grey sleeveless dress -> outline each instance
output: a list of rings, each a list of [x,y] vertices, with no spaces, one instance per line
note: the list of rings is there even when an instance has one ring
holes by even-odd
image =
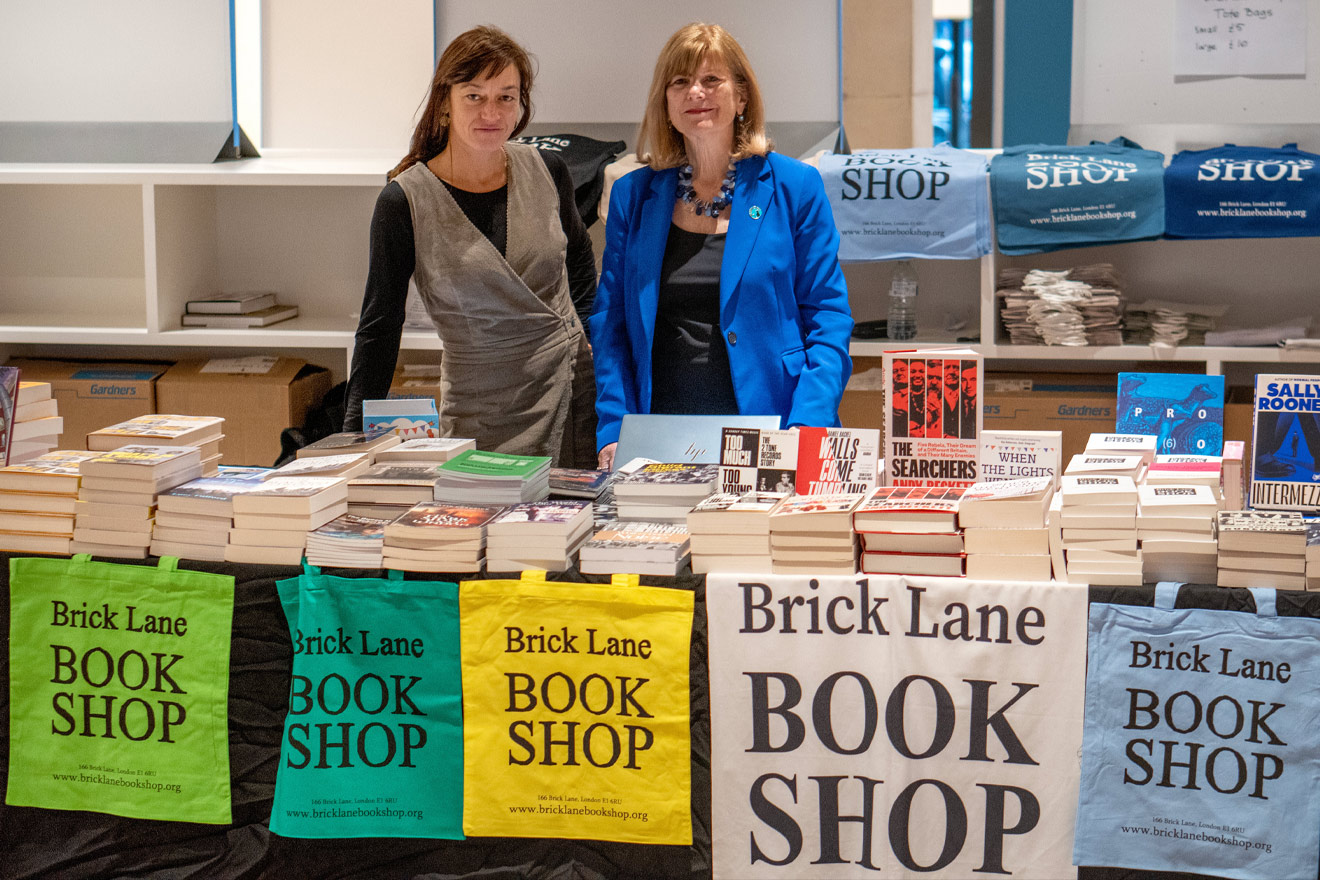
[[[567,242],[559,218],[559,200],[553,179],[534,147],[508,144],[507,245],[504,257],[466,217],[443,183],[421,162],[395,177],[408,198],[415,232],[414,279],[444,347],[442,366],[441,433],[447,436],[472,437],[483,450],[559,457],[579,351],[586,352],[585,336],[570,297],[565,259]]]

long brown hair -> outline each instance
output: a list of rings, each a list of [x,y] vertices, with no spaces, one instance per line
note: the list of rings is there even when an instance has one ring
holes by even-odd
[[[446,48],[437,63],[424,109],[412,136],[408,153],[388,175],[390,180],[412,165],[430,160],[447,146],[449,127],[449,102],[451,89],[456,85],[473,81],[483,75],[490,77],[500,74],[512,63],[520,76],[519,93],[522,114],[512,133],[515,137],[524,130],[532,115],[531,89],[534,75],[531,58],[527,51],[505,32],[492,26],[479,26],[460,34]]]
[[[648,94],[645,111],[638,135],[636,152],[640,159],[656,170],[674,167],[687,163],[686,148],[683,138],[670,124],[666,94],[669,82],[677,75],[693,75],[706,57],[721,61],[727,66],[745,104],[742,121],[736,122],[731,157],[735,162],[752,155],[765,155],[773,146],[765,132],[765,110],[757,81],[745,52],[735,39],[719,24],[691,23],[678,30],[667,42],[659,55]]]

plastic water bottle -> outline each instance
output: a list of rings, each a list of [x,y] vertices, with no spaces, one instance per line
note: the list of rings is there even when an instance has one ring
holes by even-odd
[[[891,279],[887,320],[887,335],[892,340],[905,340],[915,338],[917,334],[916,323],[916,299],[918,292],[918,283],[916,273],[911,261],[906,259],[898,262],[895,266]]]

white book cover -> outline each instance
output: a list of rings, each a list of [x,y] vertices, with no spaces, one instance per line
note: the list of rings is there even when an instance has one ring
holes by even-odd
[[[1046,477],[1051,479],[1056,489],[1061,473],[1062,431],[1029,431],[983,430],[980,439],[980,482]]]
[[[1153,461],[1156,453],[1158,439],[1155,435],[1106,433],[1094,433],[1089,436],[1085,449],[1085,453],[1110,454],[1136,454],[1141,456],[1148,462]]]
[[[1175,484],[1166,485],[1145,485],[1138,487],[1140,513],[1173,516],[1184,516],[1199,513],[1204,513],[1206,520],[1213,518],[1218,509],[1218,500],[1213,490],[1206,485],[1196,484],[1181,485]]]
[[[1138,498],[1135,482],[1128,476],[1070,475],[1064,474],[1061,483],[1064,510],[1071,506],[1120,505],[1136,505]]]
[[[1064,475],[1091,474],[1106,474],[1125,475],[1137,480],[1145,466],[1145,461],[1140,455],[1134,455],[1099,453],[1081,453],[1073,456],[1069,461],[1064,471]]]

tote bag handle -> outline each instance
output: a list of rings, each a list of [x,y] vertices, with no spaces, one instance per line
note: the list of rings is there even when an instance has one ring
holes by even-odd
[[[1257,616],[1268,618],[1277,617],[1277,590],[1273,588],[1249,588],[1255,602]],[[1185,584],[1181,582],[1161,582],[1156,585],[1155,592],[1154,607],[1161,610],[1168,611],[1174,610],[1178,593]]]

